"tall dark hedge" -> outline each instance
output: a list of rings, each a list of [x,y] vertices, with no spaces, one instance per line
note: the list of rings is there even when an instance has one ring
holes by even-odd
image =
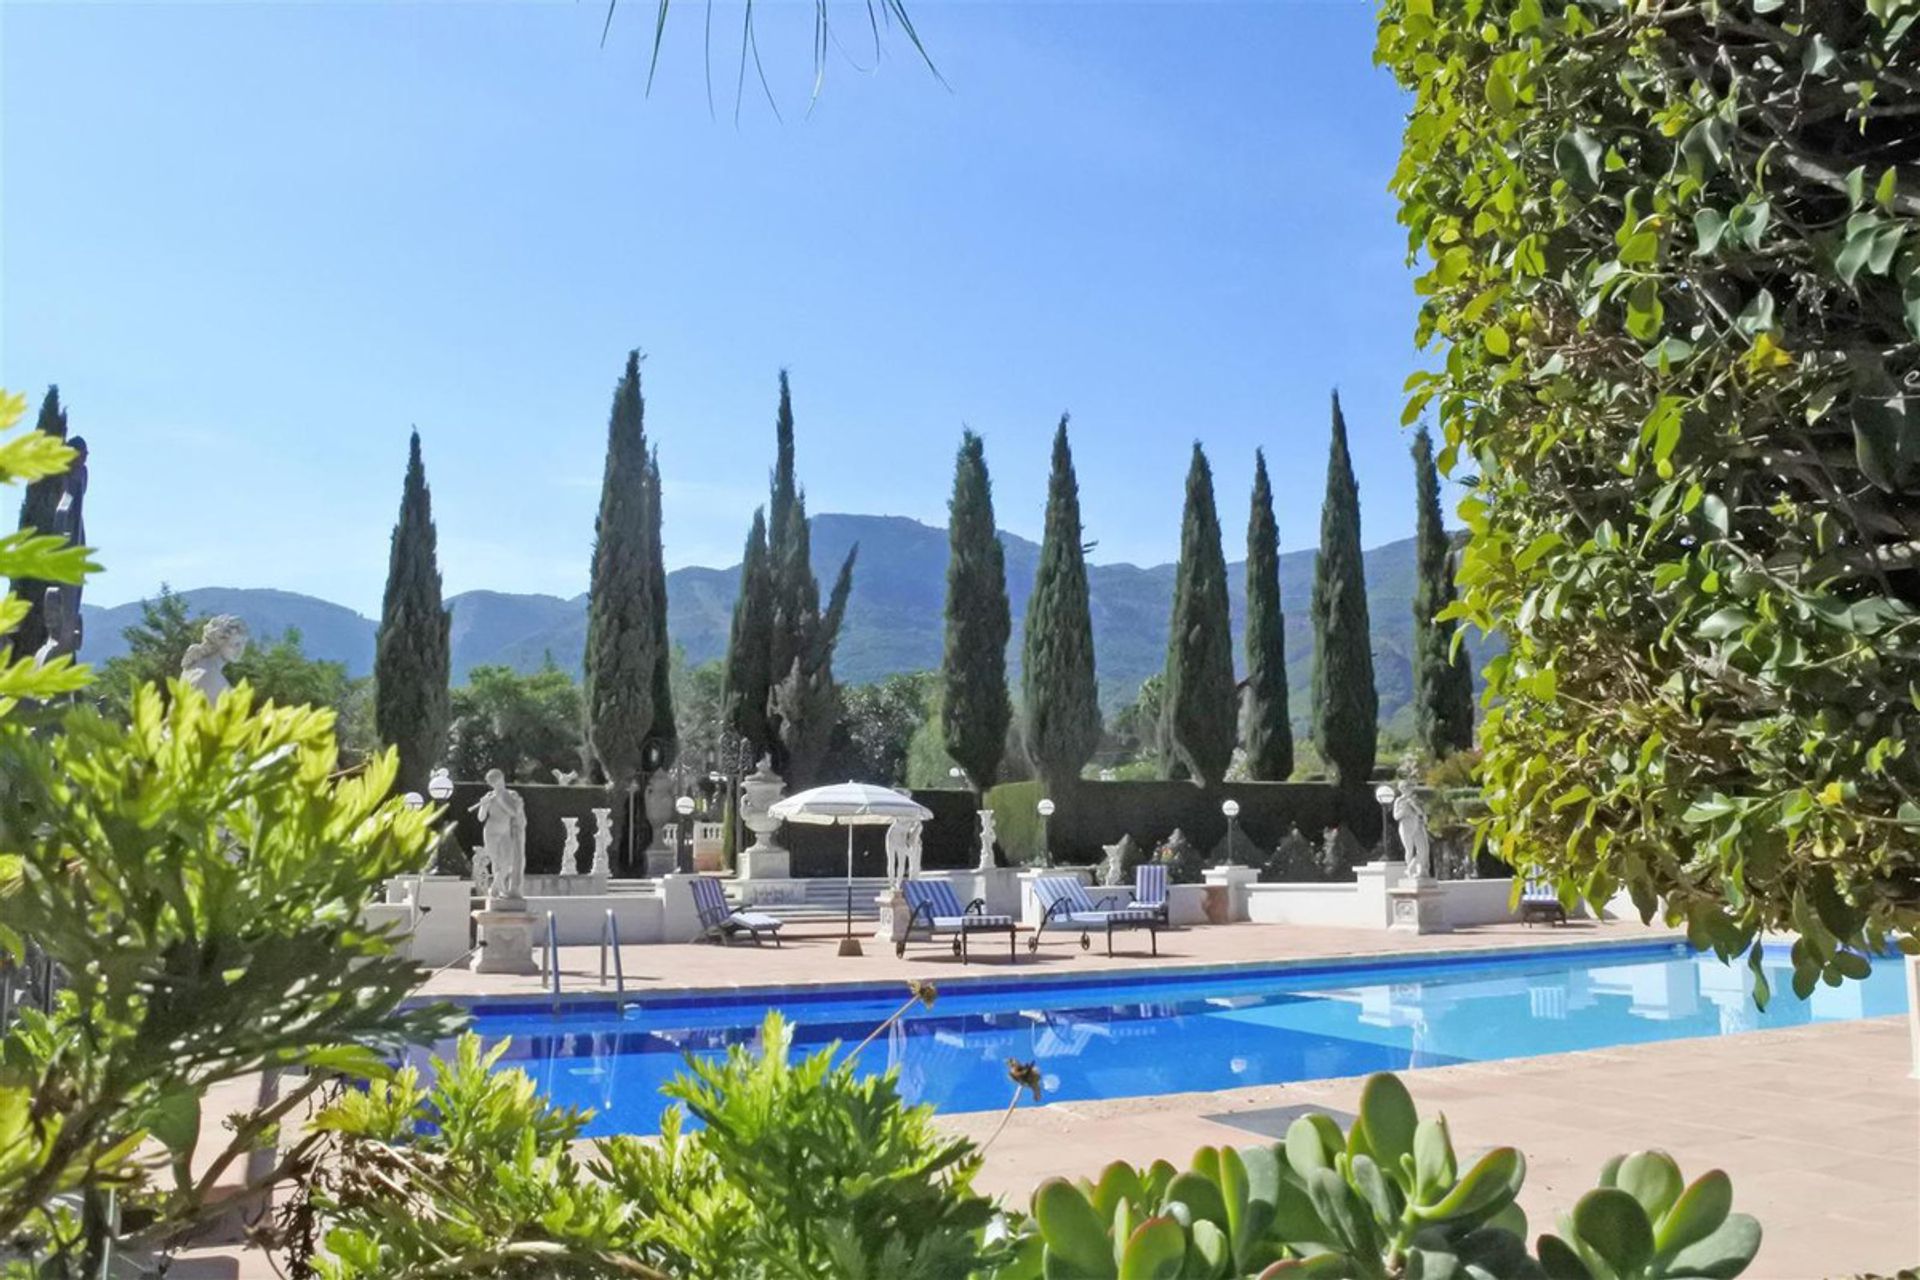
[[[1100,723],[1088,586],[1076,481],[1068,438],[1068,418],[1063,414],[1054,439],[1044,531],[1033,591],[1029,598],[1024,630],[1023,705],[1027,753],[1048,790],[1063,790],[1076,780],[1099,742]]]
[[[646,744],[654,726],[654,686],[659,630],[651,553],[653,541],[649,470],[638,352],[632,352],[614,392],[590,580],[585,662],[585,697],[589,746],[616,797],[616,820],[625,825],[625,797],[643,770]],[[616,851],[622,873],[632,871],[631,839],[622,838]]]
[[[395,786],[404,791],[424,791],[432,769],[446,758],[450,715],[450,615],[443,603],[441,578],[437,565],[437,539],[418,431],[411,434],[399,514],[393,533],[374,663],[374,706],[376,730],[382,744],[395,748],[400,763]]]
[[[1255,781],[1285,781],[1293,771],[1294,755],[1285,649],[1284,619],[1278,569],[1278,536],[1269,477],[1263,453],[1256,451],[1256,466],[1247,536],[1245,649],[1247,666],[1242,714],[1242,740],[1248,774]]]
[[[957,453],[952,497],[949,506],[949,554],[945,608],[942,723],[946,752],[965,769],[974,787],[982,791],[996,783],[1012,713],[1006,673],[1006,649],[1011,629],[1003,550],[997,532],[982,438],[967,430]]]
[[[1416,578],[1414,602],[1413,704],[1416,742],[1430,757],[1441,758],[1472,746],[1474,723],[1472,676],[1466,646],[1454,647],[1457,622],[1435,616],[1455,601],[1452,544],[1445,530],[1430,434],[1423,426],[1416,434],[1412,447],[1416,484]]]
[[[774,600],[765,514],[763,508],[755,510],[743,557],[739,592],[734,608],[724,669],[723,712],[727,729],[748,741],[755,758],[774,749],[768,718],[768,705],[772,683],[770,670]]]
[[[47,593],[56,585],[39,579],[23,578],[12,580],[10,591],[28,604],[28,613],[21,623],[7,638],[13,653],[24,656],[38,653],[46,644],[50,635],[47,616]],[[47,533],[55,530],[58,505],[67,485],[65,474],[44,477],[29,484],[23,496],[18,527],[23,531]],[[68,417],[61,403],[57,386],[48,386],[36,422],[36,430],[62,441],[68,439]],[[75,586],[58,589],[79,590]]]
[[[1201,445],[1195,442],[1187,478],[1179,559],[1177,565],[1165,670],[1161,739],[1165,772],[1174,777],[1174,765],[1202,786],[1222,782],[1231,760],[1236,730],[1236,699],[1226,569],[1210,468]]]
[[[1378,704],[1372,659],[1370,626],[1361,544],[1360,506],[1338,393],[1333,394],[1330,451],[1311,606],[1315,643],[1312,683],[1314,738],[1320,753],[1342,785],[1355,786],[1368,780],[1377,754]]]

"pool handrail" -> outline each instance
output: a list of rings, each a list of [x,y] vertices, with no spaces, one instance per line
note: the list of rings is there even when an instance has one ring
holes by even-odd
[[[547,933],[547,958],[551,993],[557,996],[561,989],[558,959],[557,927],[555,913],[549,909],[546,913]]]
[[[617,920],[613,908],[606,908],[600,944],[600,980],[604,987],[607,977],[609,944],[611,948],[616,995],[624,995],[624,977]]]

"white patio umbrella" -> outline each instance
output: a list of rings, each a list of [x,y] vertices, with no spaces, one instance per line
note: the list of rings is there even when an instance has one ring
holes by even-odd
[[[770,806],[769,815],[782,821],[822,825],[841,824],[847,826],[846,913],[846,935],[839,949],[842,956],[862,954],[852,932],[852,883],[854,827],[861,825],[886,825],[900,819],[923,821],[933,818],[932,812],[908,796],[887,787],[850,782],[814,788],[783,799]]]

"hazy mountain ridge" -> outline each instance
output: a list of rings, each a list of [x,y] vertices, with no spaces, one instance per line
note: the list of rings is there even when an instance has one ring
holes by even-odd
[[[900,517],[824,514],[812,518],[814,566],[824,588],[855,541],[861,545],[847,617],[835,660],[836,675],[857,684],[898,672],[938,668],[942,651],[947,530]],[[499,663],[531,671],[548,658],[577,671],[584,650],[586,598],[480,590],[450,597],[452,658],[456,683],[474,666]],[[1089,565],[1089,580],[1102,699],[1109,708],[1129,700],[1141,681],[1163,666],[1174,566]],[[204,588],[183,592],[197,612],[238,614],[257,637],[272,637],[297,626],[309,655],[342,661],[355,676],[370,671],[377,623],[347,608],[297,593],[269,589]],[[1364,553],[1382,720],[1391,720],[1410,697],[1414,558],[1411,538]],[[723,569],[688,567],[669,573],[669,632],[694,664],[723,656],[738,578],[738,565]],[[1315,551],[1283,553],[1280,572],[1294,715],[1304,716],[1311,661],[1308,609]],[[1040,549],[1036,543],[1002,532],[1014,622],[1010,675],[1017,689],[1021,628]],[[86,607],[86,660],[100,662],[126,650],[120,631],[139,619],[138,602],[109,608]],[[1236,560],[1228,566],[1234,629],[1238,638],[1244,611],[1244,564]]]

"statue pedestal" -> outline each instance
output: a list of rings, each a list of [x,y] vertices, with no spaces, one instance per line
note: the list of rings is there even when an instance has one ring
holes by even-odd
[[[671,847],[651,847],[644,851],[644,865],[646,879],[657,880],[676,870],[676,853]]]
[[[881,892],[875,899],[878,909],[878,925],[874,935],[876,941],[893,944],[897,947],[903,946],[908,938],[911,915],[904,892],[899,887],[892,887]]]
[[[737,876],[743,880],[783,880],[791,878],[791,852],[768,841],[762,835],[761,840],[737,854]]]
[[[541,972],[533,957],[533,942],[538,922],[535,916],[527,911],[524,899],[497,899],[489,897],[485,907],[472,913],[477,926],[479,945],[469,966],[473,973],[537,974]]]
[[[1390,911],[1389,932],[1427,934],[1450,932],[1450,927],[1446,921],[1438,881],[1428,877],[1403,877],[1396,882],[1390,883],[1387,890]]]

